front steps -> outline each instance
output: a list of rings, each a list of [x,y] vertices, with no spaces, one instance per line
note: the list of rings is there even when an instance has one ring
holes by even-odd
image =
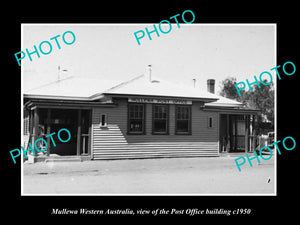
[[[38,155],[34,156],[30,154],[30,155],[26,156],[28,157],[28,160],[24,162],[30,163],[43,162],[48,162],[46,163],[53,162],[81,162],[87,160],[91,160],[91,156],[86,155],[78,156],[60,156],[56,154],[50,154],[50,156],[44,155]]]

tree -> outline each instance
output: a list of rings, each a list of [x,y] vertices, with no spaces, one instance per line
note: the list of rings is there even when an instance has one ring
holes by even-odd
[[[237,83],[235,77],[229,77],[222,81],[221,86],[221,90],[219,94],[224,97],[231,99],[234,99],[241,102],[241,98],[239,98],[239,96],[234,85]],[[243,95],[245,91],[243,89],[241,92],[242,96]]]
[[[220,95],[243,103],[247,108],[253,109],[257,109],[261,111],[257,118],[257,129],[258,133],[262,133],[264,126],[266,122],[270,122],[272,127],[274,126],[274,93],[273,82],[269,85],[264,85],[260,82],[260,88],[256,85],[251,86],[253,90],[252,93],[250,90],[246,91],[242,90],[241,93],[241,97],[239,96],[235,87],[236,82],[236,78],[230,77],[222,81]],[[263,83],[268,83],[268,81],[264,79]]]
[[[243,102],[248,108],[261,110],[262,115],[266,118],[264,120],[270,121],[273,126],[274,122],[274,94],[273,83],[270,83],[272,84],[266,86],[261,84],[259,89],[256,85],[253,89],[253,92],[248,91],[244,93],[243,98]],[[266,83],[269,81],[265,80],[263,81]]]

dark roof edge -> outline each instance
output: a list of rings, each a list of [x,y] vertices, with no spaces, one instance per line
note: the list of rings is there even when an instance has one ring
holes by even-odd
[[[221,113],[228,113],[237,114],[241,113],[246,114],[257,114],[261,113],[261,110],[255,109],[244,108],[236,107],[220,107],[210,106],[206,106],[202,109],[205,111],[217,111]]]
[[[179,98],[187,100],[198,101],[209,102],[213,102],[219,99],[217,98],[198,98],[188,97],[174,96],[170,96],[146,95],[136,95],[121,94],[107,93],[103,93],[104,95],[114,97],[120,97],[124,98],[137,97],[154,98],[170,98],[177,99]]]

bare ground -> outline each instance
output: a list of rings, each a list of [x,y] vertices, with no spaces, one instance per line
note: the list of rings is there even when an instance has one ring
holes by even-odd
[[[256,161],[252,159],[253,168],[247,163],[242,166],[242,171],[239,172],[234,160],[237,157],[203,157],[201,158],[176,158],[154,159],[122,160],[105,160],[77,162],[43,162],[32,164],[23,164],[23,194],[63,194],[74,195],[89,194],[103,195],[101,194],[116,195],[130,194],[145,195],[184,195],[188,194],[195,195],[238,194],[271,195],[275,195],[274,164],[274,158],[266,161],[262,160],[259,166]]]

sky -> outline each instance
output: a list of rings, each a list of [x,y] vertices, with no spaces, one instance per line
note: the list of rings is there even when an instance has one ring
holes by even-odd
[[[127,80],[145,73],[148,65],[152,65],[152,75],[175,83],[193,86],[193,79],[196,79],[196,88],[206,89],[206,79],[216,79],[216,94],[220,91],[220,82],[230,76],[236,77],[237,81],[254,80],[253,75],[259,76],[262,71],[267,71],[276,66],[276,28],[274,24],[190,24],[180,23],[180,28],[174,23],[170,32],[166,34],[159,32],[159,38],[155,33],[151,33],[152,41],[146,36],[140,40],[141,46],[137,43],[134,33],[140,30],[145,31],[146,26],[151,32],[154,24],[158,27],[158,22],[152,24],[22,24],[22,35],[21,52],[27,48],[29,52],[34,51],[34,44],[38,49],[40,42],[49,41],[52,45],[52,52],[47,55],[40,54],[40,58],[35,54],[31,55],[32,61],[26,56],[22,61],[23,90],[28,90],[46,83],[57,80],[59,73],[61,78],[69,76],[92,77],[99,77],[100,79]],[[62,40],[62,35],[67,31],[71,31],[75,34],[76,40],[72,45],[66,45]],[[49,39],[60,34],[58,39],[61,49],[57,48],[55,41]],[[58,67],[67,71],[58,73]],[[168,25],[162,29],[168,31]],[[44,45],[45,52],[48,46]]]

